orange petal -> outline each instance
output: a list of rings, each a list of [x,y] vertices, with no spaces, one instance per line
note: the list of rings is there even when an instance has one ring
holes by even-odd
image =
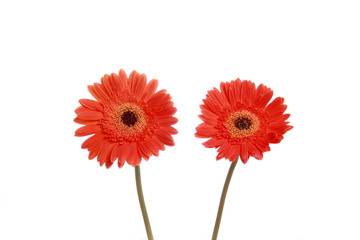
[[[123,90],[123,89],[120,83],[120,77],[114,73],[111,74],[109,79],[112,86],[113,91],[116,92],[122,92]]]
[[[99,101],[103,101],[106,99],[104,99],[95,91],[94,86],[90,85],[88,85],[88,90],[93,97],[97,100]]]
[[[106,92],[104,88],[101,84],[97,83],[94,83],[94,86],[93,84],[95,92],[103,99],[106,100],[110,97],[109,96]]]
[[[103,144],[99,151],[98,157],[98,161],[100,164],[101,167],[105,162],[109,161],[110,155],[115,145],[115,144],[107,142]]]
[[[111,96],[113,93],[113,89],[111,84],[110,77],[109,75],[105,74],[104,77],[101,78],[101,84],[102,88],[107,95],[107,96]]]
[[[146,138],[143,142],[146,146],[151,152],[153,155],[158,156],[159,154],[159,150],[156,146],[152,141],[150,138]]]
[[[112,150],[108,159],[105,163],[106,168],[110,168],[113,164],[118,156],[119,143],[118,145],[118,143],[114,143],[113,146],[113,150]]]
[[[161,140],[155,135],[153,135],[152,138],[152,142],[156,147],[158,149],[162,151],[166,150],[165,149],[165,147]]]
[[[87,111],[88,109],[83,106],[81,106],[75,109],[75,113],[77,114],[81,112]]]
[[[78,118],[84,120],[98,120],[102,118],[103,114],[101,112],[89,110],[84,111],[80,112],[77,115]]]
[[[124,164],[128,157],[129,151],[129,145],[127,142],[119,146],[118,153],[118,160],[119,164]]]
[[[119,72],[119,84],[124,92],[127,89],[128,85],[127,86],[128,78],[124,70],[122,68]]]
[[[80,99],[79,102],[82,106],[89,108],[87,109],[95,110],[101,112],[103,111],[103,106],[98,102],[93,100],[87,99]]]
[[[148,158],[152,156],[152,155],[151,151],[148,149],[144,143],[139,143],[138,141],[137,145],[138,151],[141,157],[145,159],[150,159]]]
[[[74,122],[79,124],[88,125],[96,124],[99,122],[96,120],[85,120],[77,118],[76,119],[75,117]]]
[[[89,135],[99,132],[103,131],[102,130],[102,128],[98,125],[88,125],[84,126],[76,130],[75,135],[76,136],[85,136]]]
[[[118,154],[120,146],[119,144],[115,144],[115,145],[111,153],[109,161],[113,163],[118,157],[119,154]]]
[[[93,159],[98,155],[99,149],[95,149],[97,150],[91,151],[89,153],[89,157],[88,155],[89,160],[92,160]]]
[[[130,145],[128,158],[127,159],[128,164],[133,165],[131,166],[136,166],[139,161],[139,158],[141,161],[141,158],[138,153],[137,144],[134,142],[133,141]]]
[[[135,89],[139,78],[140,76],[140,74],[138,72],[134,71],[133,70],[130,74],[127,83],[128,81],[128,86],[131,93],[135,93]]]
[[[90,137],[86,140],[83,143],[81,147],[81,148],[85,149],[90,147],[95,144],[99,144],[103,141],[104,137],[104,135],[102,134],[96,134]]]

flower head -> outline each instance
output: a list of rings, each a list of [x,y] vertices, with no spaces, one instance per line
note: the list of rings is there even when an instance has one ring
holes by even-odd
[[[290,114],[284,114],[287,107],[284,103],[284,98],[278,97],[269,103],[273,95],[273,91],[262,84],[256,88],[255,84],[250,81],[243,81],[237,79],[230,82],[220,83],[220,91],[217,89],[210,90],[203,101],[204,104],[200,106],[202,114],[198,116],[204,121],[196,128],[195,136],[201,138],[211,138],[202,144],[208,148],[218,148],[217,160],[224,158],[235,161],[239,155],[243,163],[247,162],[251,155],[260,161],[263,157],[263,152],[270,151],[269,143],[278,143],[283,139],[283,135],[292,128],[286,120],[290,117]]]
[[[77,129],[74,136],[80,136],[93,135],[82,144],[82,148],[89,150],[89,159],[97,158],[101,166],[104,164],[108,169],[118,158],[118,165],[121,169],[125,162],[133,166],[140,165],[142,158],[148,160],[152,155],[159,156],[159,150],[165,150],[165,145],[172,146],[175,144],[171,135],[176,134],[177,130],[171,126],[177,122],[177,118],[173,117],[176,111],[170,95],[164,90],[156,91],[159,81],[154,79],[147,83],[146,75],[133,71],[128,78],[124,71],[120,70],[119,75],[114,74],[106,75],[101,79],[101,83],[96,83],[88,86],[88,90],[96,100],[84,99],[79,100],[81,106],[75,110],[77,117],[73,120],[77,123],[86,125]]]

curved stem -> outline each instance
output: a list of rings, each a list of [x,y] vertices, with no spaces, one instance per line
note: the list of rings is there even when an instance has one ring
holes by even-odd
[[[216,240],[217,238],[218,233],[220,225],[222,214],[225,202],[227,192],[230,182],[233,172],[238,161],[239,157],[235,160],[237,161],[232,162],[232,163],[229,169],[226,179],[223,189],[221,197],[219,206],[216,220],[213,233],[212,240]]]
[[[153,240],[153,237],[149,220],[146,208],[143,194],[141,181],[140,168],[139,166],[135,166],[135,173],[137,190],[139,201],[143,217],[146,230],[148,238],[148,240]]]

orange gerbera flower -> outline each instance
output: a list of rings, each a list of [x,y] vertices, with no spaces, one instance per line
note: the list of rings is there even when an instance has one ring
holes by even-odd
[[[290,116],[290,114],[283,114],[287,107],[284,103],[284,98],[278,97],[268,104],[273,95],[273,91],[262,84],[256,88],[254,83],[250,81],[243,81],[237,79],[230,82],[221,82],[220,87],[221,91],[215,88],[208,93],[203,101],[204,104],[200,106],[202,114],[199,116],[204,122],[197,127],[195,136],[201,138],[211,138],[202,144],[209,148],[218,148],[217,160],[224,158],[228,159],[233,162],[239,155],[243,163],[247,162],[251,155],[260,161],[263,157],[263,152],[270,151],[269,143],[278,143],[283,139],[283,135],[293,127],[288,125],[286,121]]]
[[[124,71],[120,70],[119,75],[113,74],[104,76],[101,80],[101,84],[97,83],[88,86],[88,90],[97,101],[86,99],[79,99],[81,106],[74,111],[77,115],[74,122],[86,125],[81,127],[75,132],[75,136],[83,136],[95,134],[83,143],[81,147],[89,150],[89,159],[97,158],[101,167],[104,163],[108,169],[118,158],[118,165],[121,169],[125,162],[133,166],[140,165],[142,158],[148,160],[152,155],[159,156],[159,150],[165,150],[165,145],[172,146],[175,144],[171,135],[176,134],[177,130],[171,126],[177,122],[177,118],[173,117],[176,111],[170,95],[166,93],[166,90],[161,90],[155,93],[159,81],[154,79],[147,83],[146,75],[133,71],[128,78]]]

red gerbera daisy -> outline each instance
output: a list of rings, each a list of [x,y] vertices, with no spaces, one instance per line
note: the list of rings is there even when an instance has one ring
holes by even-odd
[[[243,163],[247,162],[251,155],[260,161],[263,157],[263,152],[270,151],[269,143],[278,143],[283,139],[283,135],[292,128],[286,120],[290,117],[290,114],[283,114],[287,107],[284,103],[284,98],[278,97],[268,104],[273,95],[273,91],[262,84],[256,88],[255,84],[250,81],[243,81],[237,79],[230,82],[221,82],[220,87],[221,91],[215,88],[210,90],[203,101],[204,104],[200,106],[202,114],[199,116],[204,122],[197,127],[195,136],[201,138],[211,138],[202,144],[209,148],[218,148],[217,160],[224,158],[228,159],[233,162],[239,155]]]
[[[89,159],[97,158],[101,166],[104,164],[108,169],[118,158],[118,165],[121,169],[125,162],[133,166],[139,165],[142,158],[146,160],[153,155],[158,156],[160,150],[165,150],[165,145],[172,146],[175,144],[171,135],[176,134],[177,130],[171,126],[177,122],[177,118],[173,117],[176,111],[170,95],[166,93],[166,90],[161,90],[155,93],[159,81],[154,79],[147,83],[146,75],[133,71],[128,78],[124,71],[120,70],[119,75],[113,74],[104,76],[101,80],[101,84],[97,83],[88,86],[88,90],[97,101],[86,99],[79,99],[81,106],[74,111],[77,115],[74,122],[86,125],[81,127],[75,132],[75,136],[83,136],[95,134],[83,143],[81,147],[89,150]]]

